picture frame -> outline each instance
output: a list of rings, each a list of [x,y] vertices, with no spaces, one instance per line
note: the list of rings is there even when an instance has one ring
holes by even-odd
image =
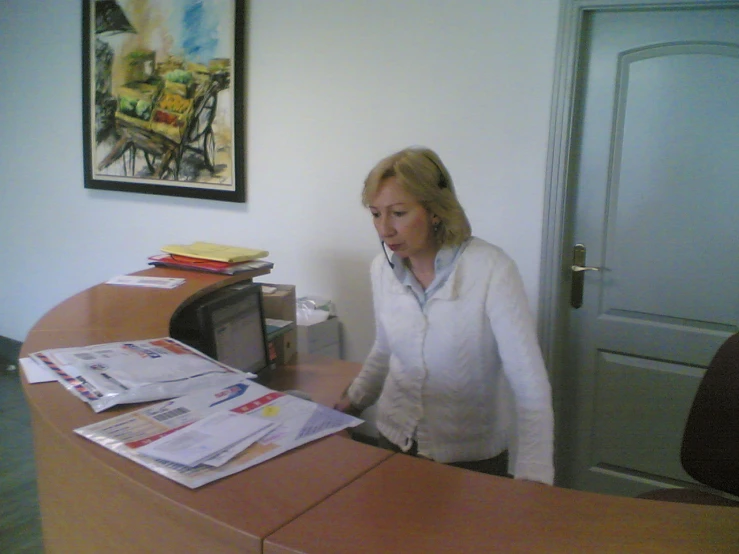
[[[82,78],[83,82],[83,152],[85,188],[195,198],[242,203],[246,201],[244,133],[245,0],[151,0],[143,3],[137,0],[83,0]]]

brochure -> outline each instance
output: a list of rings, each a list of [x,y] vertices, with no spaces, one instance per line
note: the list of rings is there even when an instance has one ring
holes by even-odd
[[[209,386],[220,386],[237,378],[254,375],[245,373],[215,360],[187,345],[170,337],[153,339],[102,344],[80,347],[50,349],[33,353],[29,356],[35,363],[52,370],[57,379],[68,391],[89,404],[96,413],[120,404],[160,400],[183,395],[197,389]]]

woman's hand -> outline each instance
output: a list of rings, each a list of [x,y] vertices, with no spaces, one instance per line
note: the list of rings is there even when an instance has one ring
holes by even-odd
[[[345,393],[338,402],[334,405],[334,409],[356,417],[360,415],[361,411],[352,404],[349,398]]]

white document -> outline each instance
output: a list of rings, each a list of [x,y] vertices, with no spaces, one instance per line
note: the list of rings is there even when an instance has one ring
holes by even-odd
[[[139,452],[148,456],[192,467],[196,466],[236,443],[242,443],[244,449],[262,437],[258,433],[273,425],[263,419],[249,415],[227,411],[215,413],[140,448]]]
[[[68,391],[89,404],[95,412],[99,412],[118,404],[134,403],[176,397],[204,387],[225,385],[247,374],[217,361],[187,345],[170,337],[163,337],[155,339],[101,344],[79,347],[50,349],[29,354],[32,361],[52,371],[58,380]]]
[[[29,384],[57,381],[56,375],[50,369],[43,365],[39,364],[27,357],[19,360],[22,369]]]
[[[121,285],[145,287],[171,289],[175,288],[181,285],[185,282],[185,278],[169,278],[157,277],[141,276],[119,275],[107,281],[106,284]]]
[[[206,459],[201,462],[204,466],[208,466],[212,468],[217,468],[224,465],[243,452],[252,445],[264,438],[268,441],[271,433],[280,426],[278,423],[271,423],[266,427],[243,440],[234,444]]]

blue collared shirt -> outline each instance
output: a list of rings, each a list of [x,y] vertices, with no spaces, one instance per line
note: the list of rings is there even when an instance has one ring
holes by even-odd
[[[393,264],[393,272],[400,283],[412,291],[422,308],[435,292],[442,287],[452,272],[456,264],[457,259],[464,250],[471,239],[468,239],[458,246],[448,247],[441,248],[437,253],[434,264],[435,277],[428,289],[424,290],[421,285],[400,257],[393,253],[391,260]]]

